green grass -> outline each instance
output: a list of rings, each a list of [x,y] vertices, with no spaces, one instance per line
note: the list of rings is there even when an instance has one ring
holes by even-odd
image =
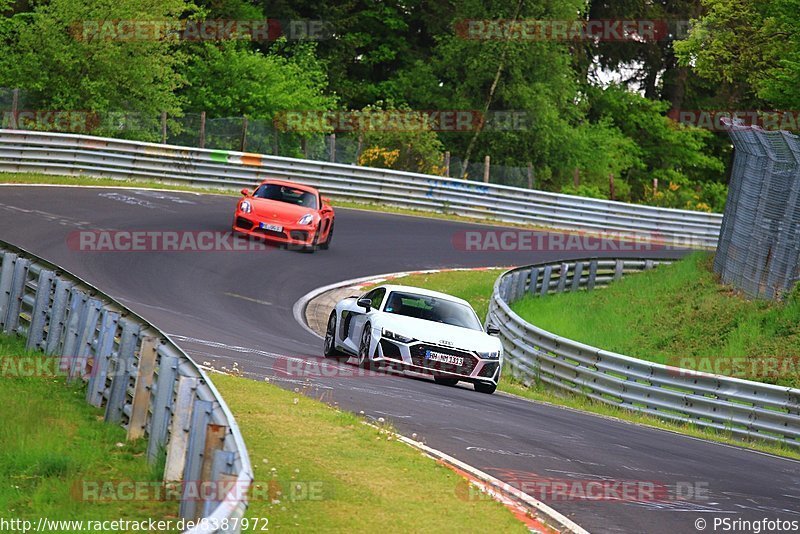
[[[178,507],[176,501],[130,500],[86,501],[83,497],[84,483],[134,481],[147,483],[160,480],[160,467],[149,467],[145,457],[146,441],[126,442],[126,432],[120,426],[103,423],[103,411],[85,404],[85,388],[78,385],[68,386],[63,377],[19,377],[19,360],[24,358],[32,362],[45,356],[25,352],[23,339],[0,335],[0,368],[4,369],[0,381],[0,506],[6,517],[35,520],[41,517],[53,519],[94,520],[130,519],[135,520],[176,518]]]
[[[412,448],[393,439],[388,428],[376,428],[363,424],[363,419],[351,413],[340,411],[313,398],[322,396],[313,391],[290,392],[267,383],[232,376],[214,374],[213,380],[233,412],[242,431],[253,464],[257,488],[246,514],[251,518],[268,517],[270,529],[312,532],[378,532],[388,529],[412,532],[463,532],[475,530],[476,525],[491,525],[492,530],[503,532],[525,532],[525,528],[506,507],[492,500],[468,498],[464,479],[454,472]],[[299,486],[294,499],[290,493]]]
[[[718,282],[711,269],[712,255],[705,253],[693,253],[684,260],[646,272],[626,277],[603,290],[562,294],[541,298],[527,297],[513,304],[512,309],[528,321],[557,334],[608,350],[655,362],[773,383],[790,387],[800,387],[800,294],[791,295],[785,303],[748,300]]]
[[[550,387],[542,383],[527,386],[511,378],[510,371],[506,369],[498,387],[499,391],[537,401],[573,409],[700,438],[733,445],[742,446],[777,455],[800,459],[800,452],[785,445],[758,440],[744,441],[726,432],[701,427],[691,424],[670,421],[598,401]],[[398,283],[447,292],[470,302],[483,320],[495,280],[504,270],[493,269],[485,271],[454,271],[438,273],[411,275],[398,279]],[[577,303],[571,312],[593,317],[590,329],[601,330],[599,336],[605,336],[605,330],[613,326],[606,315],[591,302],[594,297],[604,297],[612,293],[613,286],[599,291],[551,296],[544,299],[534,300],[534,304],[550,306],[551,316],[558,316],[562,323],[571,325],[575,339],[581,339],[580,333],[585,331],[578,326],[586,324],[579,321],[571,322],[571,316],[558,305],[559,300],[568,298],[583,299],[584,310]],[[646,305],[650,302],[646,297],[639,297],[634,301],[633,296],[628,294],[619,306],[619,314],[629,320],[628,330],[619,329],[620,336],[630,335],[640,327],[631,308],[633,301]],[[652,283],[645,284],[648,289],[664,282],[658,277],[667,271],[667,267],[659,267],[656,271],[626,278],[614,285],[624,286],[637,279],[652,278]],[[718,288],[715,284],[705,289],[718,291],[727,298],[733,298],[745,308],[752,306],[756,309],[779,310],[784,307],[759,303],[751,303],[732,295],[730,291]],[[693,254],[687,261],[678,263],[669,268],[678,270],[704,268],[708,261],[706,254]],[[681,291],[693,278],[685,273],[679,277]],[[538,311],[526,319],[542,326],[541,315]],[[708,280],[701,285],[709,284]]]

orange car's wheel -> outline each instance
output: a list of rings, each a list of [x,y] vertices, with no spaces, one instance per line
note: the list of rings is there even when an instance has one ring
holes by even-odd
[[[325,241],[320,245],[320,248],[324,250],[328,250],[330,246],[330,244],[332,240],[334,228],[334,223],[332,220],[331,225],[328,234]]]

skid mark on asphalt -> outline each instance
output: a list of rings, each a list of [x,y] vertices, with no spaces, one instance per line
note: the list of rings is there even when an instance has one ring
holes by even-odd
[[[184,313],[176,310],[153,305],[129,299],[122,297],[114,297],[118,301],[136,306],[140,306],[149,308],[169,313],[175,315],[199,321],[203,320],[199,317]]]
[[[110,193],[98,193],[98,196],[104,198],[124,203],[130,205],[142,207],[150,209],[157,209],[159,206],[144,199],[140,199],[132,196],[112,192]]]
[[[188,204],[192,205],[197,203],[196,202],[189,200],[176,196],[164,193],[159,191],[141,190],[136,190],[132,192],[138,195],[157,199],[161,200],[165,200],[180,204]]]
[[[20,213],[28,215],[32,215],[60,225],[78,228],[92,228],[92,223],[85,221],[40,210],[32,209],[27,209],[7,204],[0,203],[0,209],[18,214]]]
[[[271,306],[273,303],[266,301],[234,293],[229,292],[225,292],[224,295],[254,303],[263,305],[267,306]]]

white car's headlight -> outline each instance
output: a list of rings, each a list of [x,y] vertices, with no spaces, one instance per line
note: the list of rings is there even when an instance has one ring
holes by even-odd
[[[241,211],[245,213],[251,213],[252,209],[251,205],[249,201],[245,200],[241,202],[240,207]]]
[[[500,351],[493,351],[491,352],[478,352],[479,357],[483,359],[499,359],[500,355]]]
[[[313,214],[309,213],[304,215],[299,219],[298,224],[301,225],[308,225],[312,224],[313,220]]]
[[[382,329],[382,337],[403,343],[409,343],[415,340],[413,338],[401,335],[386,329]]]

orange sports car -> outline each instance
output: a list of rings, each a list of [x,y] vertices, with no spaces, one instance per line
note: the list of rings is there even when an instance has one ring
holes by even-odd
[[[264,180],[253,192],[245,188],[241,192],[243,197],[237,204],[232,227],[234,232],[270,240],[312,252],[318,248],[328,249],[332,240],[334,228],[334,211],[327,198],[321,196],[318,190],[312,187],[289,181],[273,179]]]

